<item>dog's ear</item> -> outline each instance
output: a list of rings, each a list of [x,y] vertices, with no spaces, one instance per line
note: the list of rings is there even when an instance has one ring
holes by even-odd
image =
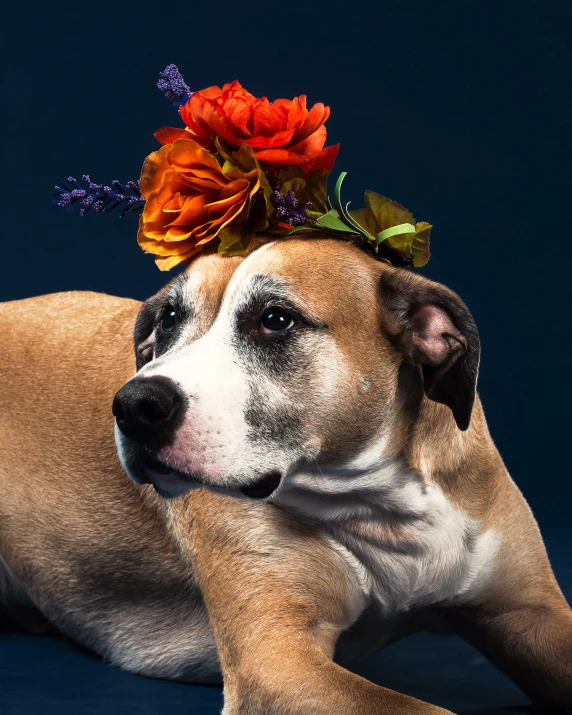
[[[384,324],[393,343],[402,351],[406,362],[420,366],[425,394],[433,401],[447,405],[451,410],[460,430],[466,430],[469,426],[475,398],[480,355],[480,343],[477,328],[469,311],[463,302],[453,291],[409,271],[389,268],[383,271],[381,282],[382,304]]]
[[[153,358],[154,350],[154,336],[156,320],[160,304],[156,296],[153,296],[142,305],[136,320],[134,332],[134,344],[136,359],[136,367],[138,371]]]

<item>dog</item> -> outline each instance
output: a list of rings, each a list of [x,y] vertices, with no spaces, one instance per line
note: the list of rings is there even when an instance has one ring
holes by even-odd
[[[260,241],[246,257],[201,256],[146,303],[91,293],[63,293],[0,305],[3,356],[0,378],[0,619],[36,631],[53,627],[129,672],[203,684],[224,681],[225,715],[270,714],[444,715],[443,709],[372,684],[341,666],[417,631],[460,634],[506,674],[539,706],[558,710],[572,707],[572,613],[556,582],[535,519],[493,444],[476,391],[480,347],[477,329],[467,308],[454,292],[413,272],[379,261],[345,240],[294,238]]]

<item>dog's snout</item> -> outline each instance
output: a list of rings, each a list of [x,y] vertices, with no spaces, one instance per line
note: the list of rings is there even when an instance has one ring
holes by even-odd
[[[113,401],[112,412],[116,419],[117,425],[123,434],[138,441],[168,437],[180,423],[184,411],[185,399],[177,385],[170,379],[160,376],[153,376],[147,378],[139,377],[132,379],[117,392]]]

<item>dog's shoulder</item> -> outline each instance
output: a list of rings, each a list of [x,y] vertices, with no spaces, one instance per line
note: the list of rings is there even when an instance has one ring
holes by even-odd
[[[41,295],[23,299],[4,302],[0,302],[0,324],[4,327],[12,323],[15,316],[21,317],[30,321],[44,323],[48,320],[72,316],[77,317],[101,316],[106,313],[116,313],[130,310],[135,317],[141,305],[140,301],[89,291],[68,291]]]
[[[96,293],[75,291],[47,295],[0,304],[0,332],[3,344],[3,363],[0,372],[0,405],[9,406],[12,417],[18,404],[24,412],[27,401],[52,400],[55,405],[81,391],[85,394],[86,386],[91,385],[95,394],[111,392],[136,371],[133,349],[133,330],[140,302]]]
[[[6,351],[19,353],[23,350],[27,353],[60,348],[64,345],[86,344],[97,336],[100,342],[105,342],[105,333],[127,335],[127,344],[131,342],[135,320],[141,304],[137,301],[94,292],[71,291],[38,296],[21,300],[0,303],[0,331]]]

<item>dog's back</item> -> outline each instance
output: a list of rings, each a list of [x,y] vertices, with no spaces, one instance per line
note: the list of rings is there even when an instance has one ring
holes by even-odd
[[[119,467],[112,438],[113,422],[110,405],[115,391],[135,370],[131,344],[134,320],[139,306],[136,302],[93,293],[69,292],[0,304],[0,331],[4,344],[2,364],[0,370],[0,479],[2,524],[8,523],[7,509],[12,521],[16,503],[25,503],[28,511],[36,510],[39,518],[47,508],[56,513],[61,512],[62,496],[83,499],[82,489],[88,488],[92,494],[97,494],[103,480],[115,484]],[[74,474],[54,482],[53,472],[64,474],[73,454]],[[46,420],[57,421],[57,443],[54,443],[54,431],[47,428]],[[77,419],[78,412],[91,415],[91,419],[82,421]],[[101,466],[97,470],[92,467],[96,461]],[[33,537],[21,535],[25,541]]]
[[[104,415],[97,414],[103,407],[94,396],[99,392],[88,387],[93,379],[107,381],[112,395],[114,376],[120,384],[131,361],[128,337],[119,334],[119,326],[127,327],[137,309],[137,303],[92,293],[68,292],[0,304],[0,329],[4,342],[0,379],[0,598],[4,617],[28,628],[35,628],[39,621],[31,599],[7,562],[20,563],[21,552],[29,552],[28,568],[34,571],[38,553],[49,553],[49,548],[36,548],[54,524],[54,516],[66,514],[66,498],[81,499],[86,476],[74,470],[62,495],[62,483],[53,481],[52,470],[65,471],[68,454],[76,452],[81,441],[89,452],[98,445],[98,456],[109,465],[108,474],[114,469],[113,445],[101,435],[102,422],[109,424]],[[74,411],[78,406],[97,415],[90,434],[78,435]],[[49,439],[45,419],[54,419],[61,423],[58,444]],[[32,531],[18,515],[31,514],[36,528]],[[118,360],[123,342],[125,346],[124,360]],[[116,332],[114,350],[110,350],[112,333]],[[102,361],[108,363],[105,370],[101,371]],[[97,484],[93,483],[94,494],[99,492]],[[99,479],[97,471],[90,478]]]
[[[160,515],[160,501],[151,488],[137,489],[122,471],[115,448],[111,405],[114,393],[136,371],[132,345],[133,326],[140,306],[137,302],[93,293],[71,292],[0,304],[0,330],[5,344],[0,372],[0,614],[35,630],[39,621],[34,605],[63,632],[126,668],[151,675],[199,679],[198,667],[208,681],[218,677],[218,662],[208,623],[199,605],[201,599],[188,565],[181,558]]]
[[[22,401],[22,385],[27,383],[32,394],[29,398],[38,401],[55,398],[63,402],[81,393],[85,400],[84,377],[96,374],[99,385],[104,380],[112,390],[135,370],[131,340],[135,318],[140,306],[138,302],[90,292],[68,292],[48,295],[0,304],[0,329],[4,344],[2,366],[0,373],[0,424],[14,423],[14,419],[25,419]],[[105,375],[100,372],[102,367],[106,368]]]

